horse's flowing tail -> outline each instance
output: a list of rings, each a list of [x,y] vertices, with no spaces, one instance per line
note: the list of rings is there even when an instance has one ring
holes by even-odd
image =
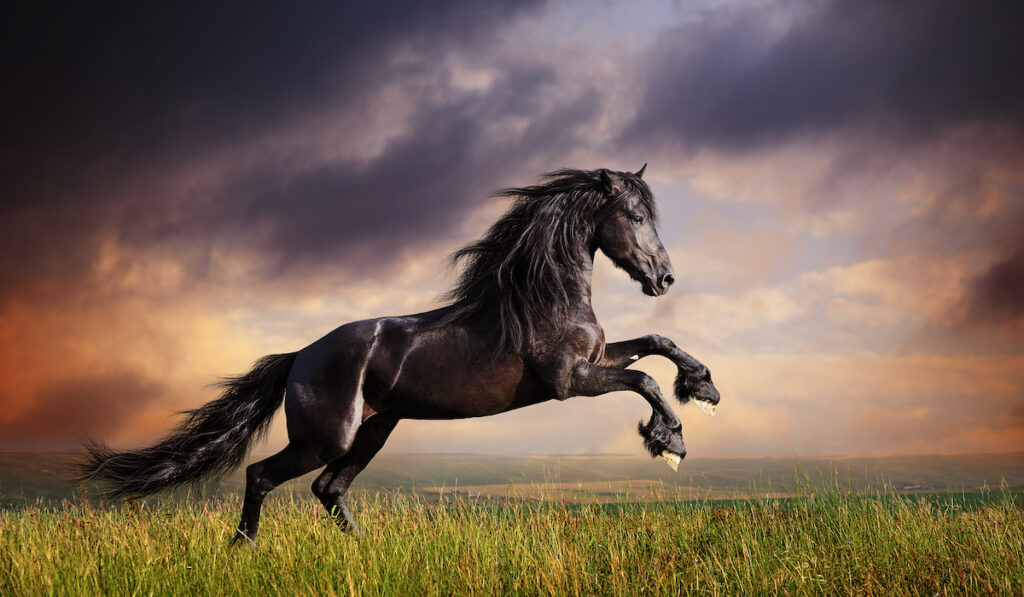
[[[138,450],[117,452],[102,443],[86,442],[88,454],[78,468],[79,480],[99,480],[109,484],[109,497],[139,497],[204,479],[221,477],[240,465],[247,454],[251,444],[266,432],[275,413],[283,400],[287,378],[297,353],[263,356],[247,374],[225,379],[219,385],[225,389],[219,398],[195,410],[185,411],[187,417],[171,434],[155,445]]]

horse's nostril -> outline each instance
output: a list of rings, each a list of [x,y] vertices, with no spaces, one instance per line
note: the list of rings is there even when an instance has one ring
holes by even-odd
[[[666,289],[674,283],[675,279],[673,274],[669,273],[662,276],[660,285],[662,289]]]

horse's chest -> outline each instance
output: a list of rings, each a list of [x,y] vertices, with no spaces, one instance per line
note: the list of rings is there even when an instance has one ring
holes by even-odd
[[[586,358],[590,363],[595,364],[601,361],[604,355],[605,349],[605,344],[602,342],[593,346]]]
[[[592,326],[587,326],[580,329],[576,336],[576,353],[585,358],[591,363],[597,363],[603,358],[605,350],[605,337],[602,327],[595,322]]]

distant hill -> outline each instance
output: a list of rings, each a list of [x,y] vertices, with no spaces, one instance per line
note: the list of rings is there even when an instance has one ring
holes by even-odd
[[[377,457],[355,483],[353,491],[401,490],[430,496],[444,492],[488,496],[517,495],[526,498],[572,499],[577,496],[607,501],[667,499],[716,498],[755,495],[784,495],[794,492],[799,484],[830,480],[856,492],[887,485],[898,491],[921,492],[974,491],[983,487],[997,488],[1004,482],[1011,487],[1024,487],[1024,452],[999,454],[917,455],[875,457],[787,458],[694,458],[685,460],[676,474],[660,461],[632,455],[553,455],[385,454]],[[71,466],[78,456],[67,453],[0,453],[0,506],[15,506],[40,500],[55,501],[93,496],[96,488],[71,483]],[[219,484],[207,487],[199,492],[240,493],[243,484],[242,468]],[[307,492],[315,473],[288,483],[280,493]]]

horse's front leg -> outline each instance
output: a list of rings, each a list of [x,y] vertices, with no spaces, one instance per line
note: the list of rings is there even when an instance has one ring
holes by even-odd
[[[704,364],[680,349],[669,339],[659,335],[652,334],[635,339],[606,344],[604,357],[600,364],[609,367],[624,368],[639,359],[651,355],[659,355],[669,359],[677,366],[677,374],[674,385],[674,392],[677,399],[684,404],[692,398],[703,411],[713,415],[715,406],[720,402],[720,394],[713,384],[710,371]]]
[[[570,391],[571,395],[582,396],[594,396],[615,391],[632,391],[641,395],[653,408],[652,416],[646,425],[641,421],[638,427],[646,448],[653,456],[661,455],[675,471],[680,460],[685,457],[686,451],[681,432],[681,423],[662,393],[656,381],[649,375],[641,371],[595,365],[581,359],[574,368]]]

